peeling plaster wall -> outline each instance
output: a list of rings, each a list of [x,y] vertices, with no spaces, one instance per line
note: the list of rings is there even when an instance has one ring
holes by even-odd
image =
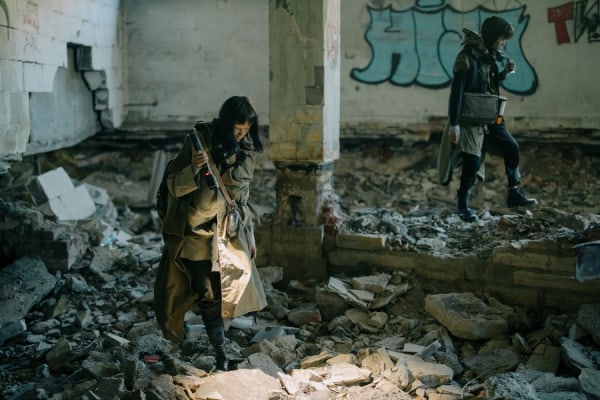
[[[14,158],[27,153],[51,150],[73,144],[94,134],[98,128],[95,122],[97,112],[105,125],[121,125],[123,102],[125,92],[122,37],[120,22],[120,0],[72,0],[68,1],[32,0],[0,0],[0,160]],[[93,88],[102,91],[93,93],[88,86],[88,95],[91,100],[95,94],[101,93],[104,97],[98,110],[97,103],[83,97],[85,92],[80,87],[84,85],[82,76],[73,76],[74,63],[72,53],[73,46],[86,50],[79,67],[91,72],[97,72],[104,78],[100,86]]]

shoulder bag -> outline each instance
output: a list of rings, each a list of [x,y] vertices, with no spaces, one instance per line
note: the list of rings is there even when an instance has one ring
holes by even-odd
[[[487,93],[480,93],[464,92],[461,110],[460,122],[465,124],[480,125],[494,123],[498,117],[503,115],[504,108],[506,101],[506,97]]]

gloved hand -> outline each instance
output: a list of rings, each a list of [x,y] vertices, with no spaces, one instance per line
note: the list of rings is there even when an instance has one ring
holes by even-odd
[[[449,128],[449,134],[451,142],[456,144],[459,142],[460,134],[460,126],[458,125],[451,125]]]

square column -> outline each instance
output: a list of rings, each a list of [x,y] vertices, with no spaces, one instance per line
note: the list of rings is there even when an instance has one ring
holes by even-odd
[[[270,0],[269,18],[270,58],[270,124],[269,128],[271,157],[273,161],[288,163],[322,163],[331,162],[339,158],[340,80],[340,0]]]
[[[269,124],[270,156],[278,169],[276,188],[277,192],[277,204],[272,227],[271,262],[284,267],[287,279],[325,279],[327,275],[322,246],[324,237],[322,211],[324,204],[334,198],[332,182],[334,161],[339,158],[340,78],[340,0],[269,0],[270,75]]]

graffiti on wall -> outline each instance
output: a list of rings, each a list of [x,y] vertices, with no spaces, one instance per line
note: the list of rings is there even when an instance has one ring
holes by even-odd
[[[571,43],[571,39],[567,27],[567,21],[573,21],[574,40],[576,43],[587,30],[588,42],[600,42],[600,1],[590,2],[587,0],[578,0],[578,1],[566,3],[552,8],[548,8],[548,22],[554,24],[557,44]]]
[[[391,6],[384,8],[367,7],[371,19],[364,36],[371,49],[371,60],[365,68],[352,68],[351,79],[368,84],[377,84],[385,82],[400,86],[418,85],[423,87],[436,89],[449,86],[452,78],[452,69],[456,55],[459,51],[463,27],[478,31],[482,21],[489,16],[498,15],[510,22],[515,29],[515,35],[506,43],[505,55],[515,62],[518,72],[502,83],[504,89],[515,94],[528,95],[534,93],[538,85],[537,74],[524,55],[521,46],[521,38],[527,27],[530,17],[525,15],[525,6],[501,11],[491,10],[480,6],[467,12],[461,12],[448,5],[442,5],[435,8],[424,8],[414,7],[399,11],[393,10]]]
[[[23,15],[23,25],[31,27],[32,31],[25,31],[25,48],[30,48],[35,51],[39,52],[38,44],[39,22],[38,6],[33,0],[27,0],[25,11]]]
[[[6,25],[5,26],[7,29],[7,38],[10,39],[10,32],[9,28],[10,24],[10,20],[9,16],[8,7],[5,1],[6,0],[0,0],[0,9],[4,12],[6,21]],[[1,23],[0,26],[2,26]]]

